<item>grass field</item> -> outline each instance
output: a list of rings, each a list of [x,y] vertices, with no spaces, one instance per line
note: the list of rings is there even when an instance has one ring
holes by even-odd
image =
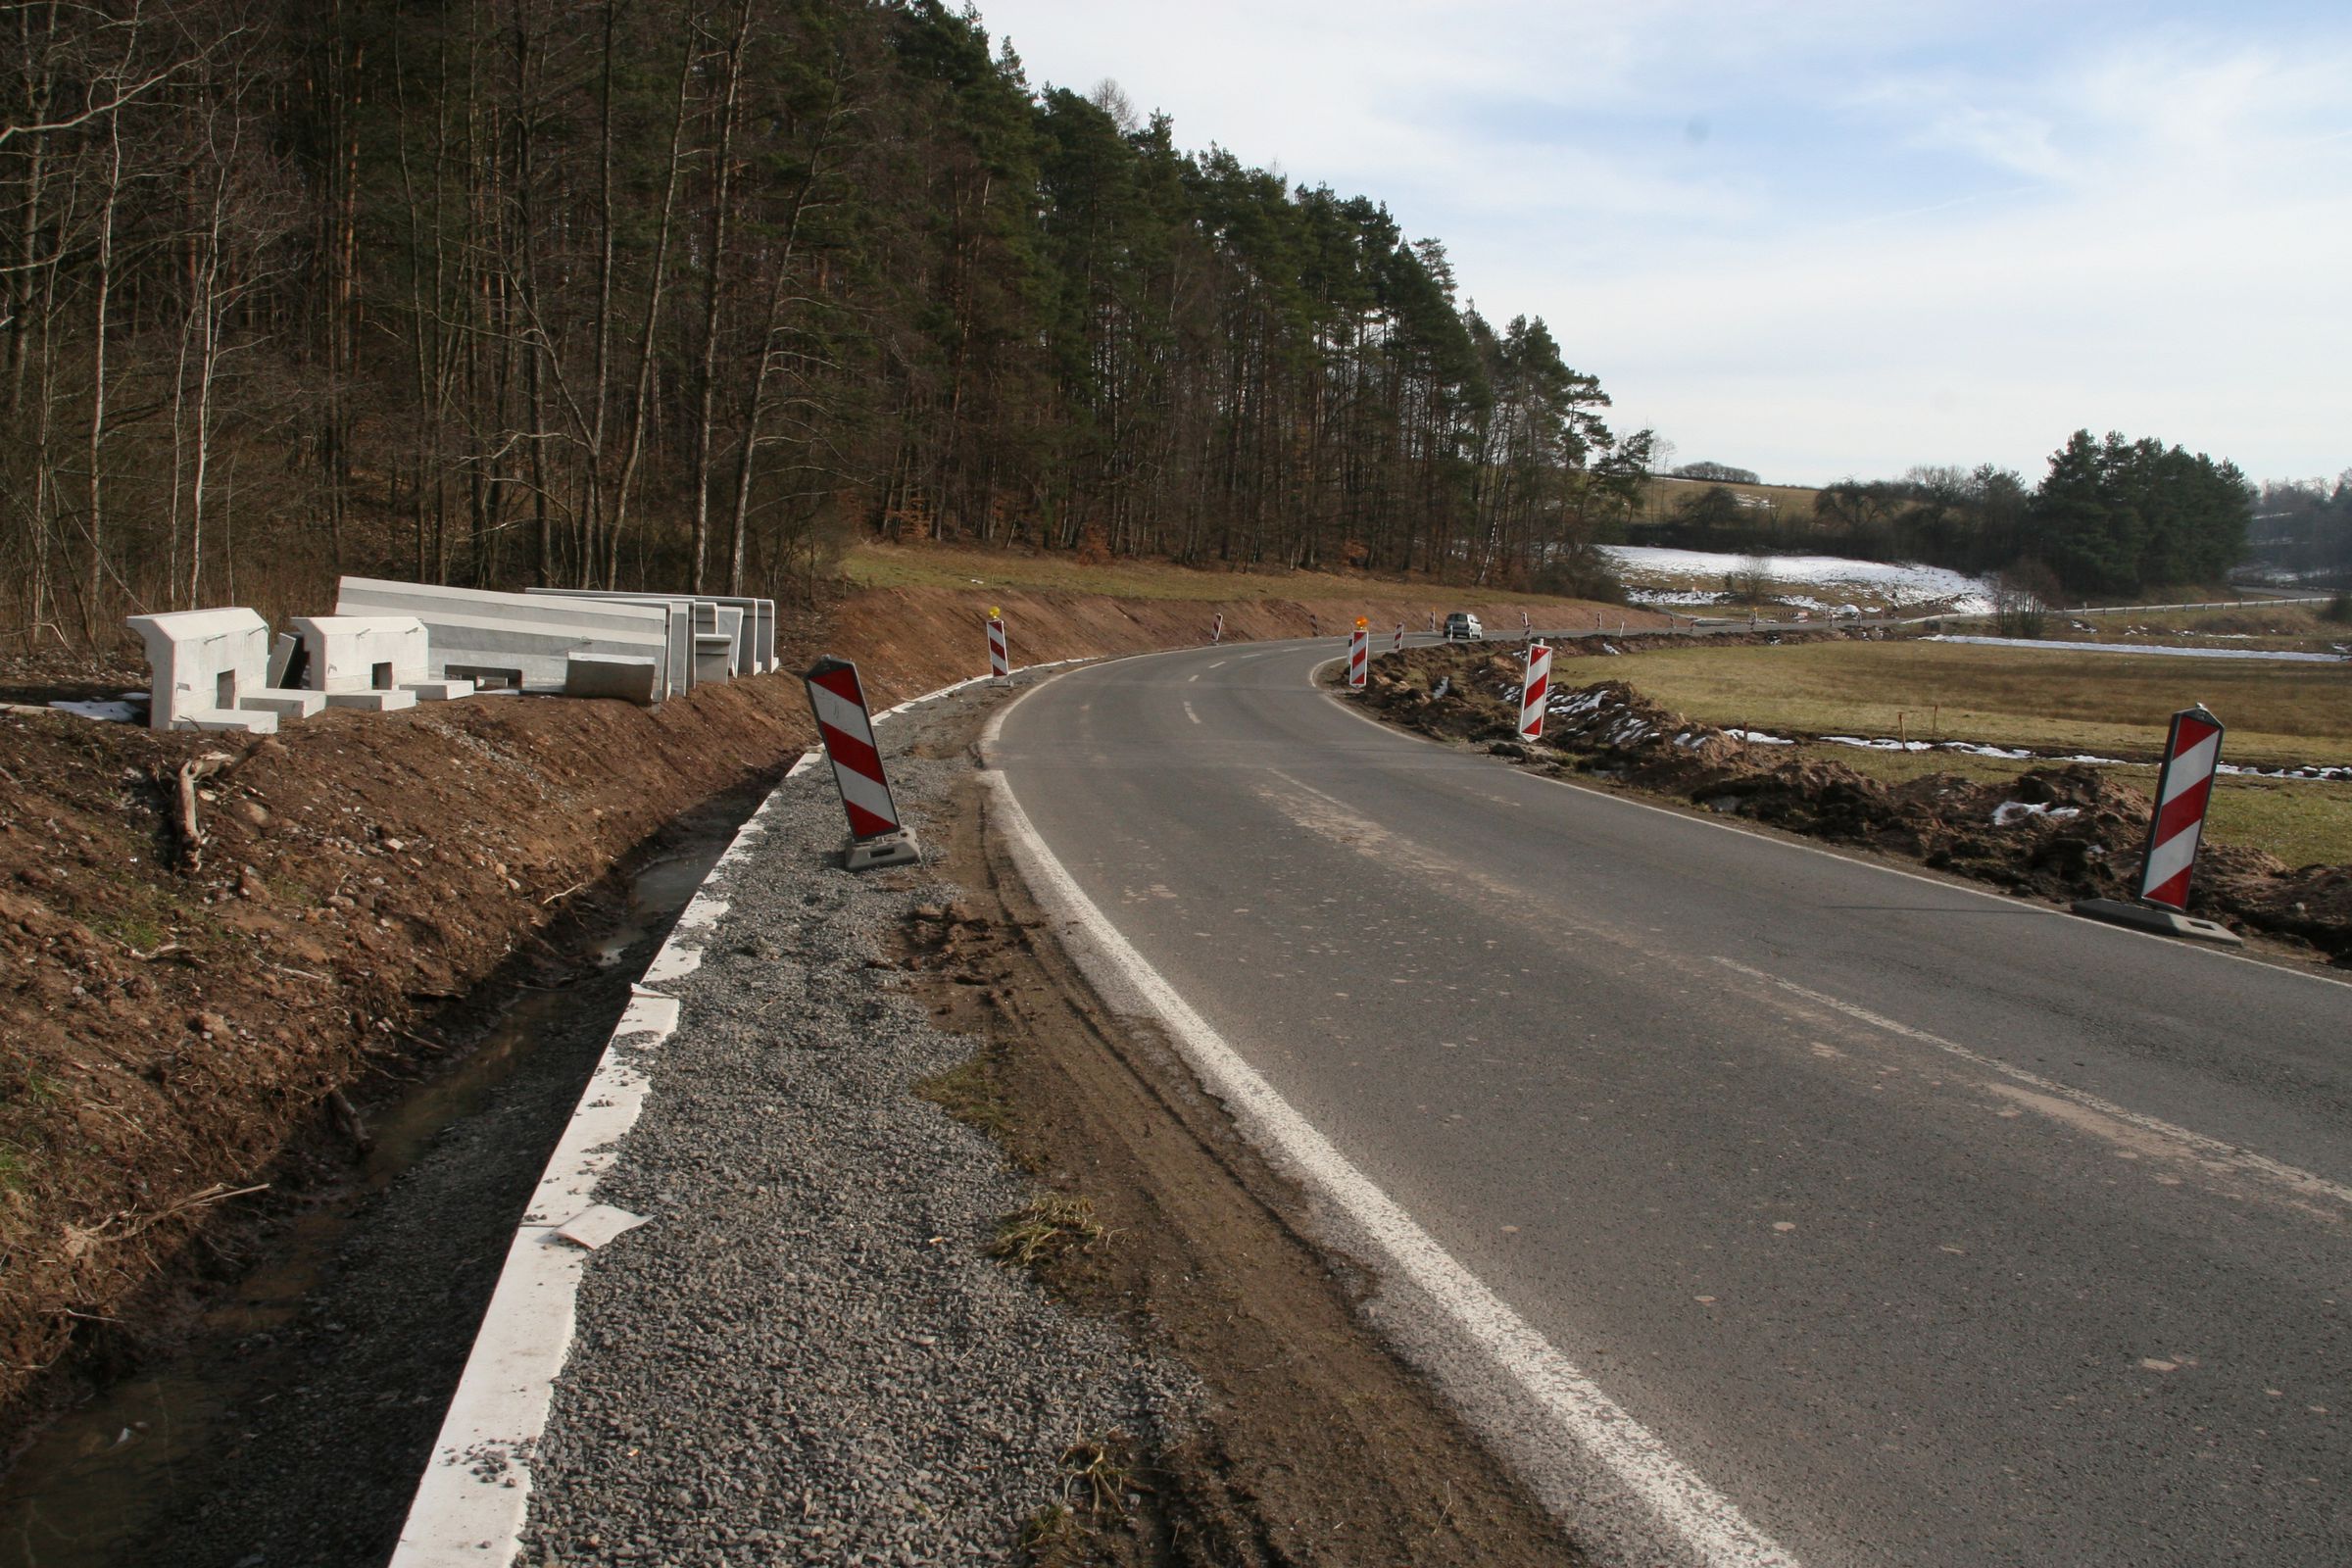
[[[1964,740],[2051,753],[2152,760],[2160,755],[2170,712],[2200,700],[2230,725],[2223,760],[2242,763],[2352,764],[2352,667],[2078,655],[1923,643],[1828,642],[1809,645],[1673,649],[1646,654],[1625,674],[1643,694],[1697,720],[1805,738],[1827,734]],[[2291,864],[2352,862],[2352,784],[2225,777],[2217,782],[2209,831],[2214,841],[2262,848]],[[2013,777],[2039,763],[1944,752],[1895,753],[1813,743],[1800,750],[1892,783],[1937,770],[1983,779]],[[2152,765],[2123,769],[2124,776],[2152,791],[2156,770]]]
[[[1817,490],[1811,487],[1733,483],[1722,486],[1739,495],[1765,499],[1785,518],[1810,518]],[[1670,514],[1677,504],[1711,487],[1712,481],[1652,476],[1645,483],[1643,512],[1646,516],[1660,519]]]
[[[1257,599],[1348,599],[1409,603],[1417,607],[1474,596],[1481,604],[1499,602],[1552,603],[1546,596],[1434,582],[1424,578],[1400,580],[1354,573],[1268,570],[1205,570],[1153,562],[1117,562],[1102,565],[1080,564],[1069,552],[1038,553],[969,549],[947,546],[861,544],[845,555],[841,569],[848,580],[860,587],[1012,588],[1101,595],[1115,598],[1223,602]]]
[[[2352,764],[2352,666],[2076,654],[1936,643],[1835,641],[1801,645],[1677,648],[1643,655],[1637,683],[1645,694],[1702,722],[1806,734],[1909,735],[2135,759],[2158,755],[2171,712],[2201,701],[2230,727],[2225,759],[2240,762]]]

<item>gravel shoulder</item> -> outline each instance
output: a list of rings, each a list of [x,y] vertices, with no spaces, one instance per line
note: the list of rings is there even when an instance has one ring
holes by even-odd
[[[1305,1241],[1295,1195],[1263,1168],[1168,1051],[1107,1023],[986,834],[969,742],[994,694],[955,694],[882,727],[898,800],[930,851],[926,866],[854,877],[838,869],[840,810],[820,771],[786,785],[757,850],[725,869],[712,894],[728,902],[694,973],[664,986],[683,1001],[679,1030],[648,1057],[654,1091],[598,1196],[652,1220],[588,1258],[577,1338],[536,1455],[526,1562],[1538,1563],[1579,1560],[1548,1516],[1505,1478],[1431,1391],[1392,1357],[1359,1314],[1366,1281]],[[1015,1220],[1063,1222],[1026,1268],[1001,1257]]]

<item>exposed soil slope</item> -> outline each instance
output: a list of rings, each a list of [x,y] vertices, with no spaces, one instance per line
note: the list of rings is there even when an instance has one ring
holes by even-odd
[[[1374,661],[1367,700],[1390,719],[1427,734],[1481,743],[1522,761],[1584,773],[1810,836],[1894,854],[2026,895],[2064,901],[2092,897],[2129,900],[2134,895],[2149,808],[2148,797],[2098,768],[2078,764],[2034,769],[2012,780],[1986,784],[1940,772],[1891,786],[1819,758],[1791,760],[1659,707],[1624,678],[1581,683],[1577,666],[1597,651],[1569,642],[1555,650],[1551,710],[1541,743],[1525,747],[1516,740],[1520,654],[1460,646],[1409,650]],[[2352,865],[2288,867],[2266,853],[2209,842],[2201,855],[2190,898],[2191,912],[2237,929],[2308,944],[2340,965],[2352,966]],[[1639,669],[1612,660],[1608,670],[1639,680]]]
[[[39,1374],[154,1318],[151,1285],[194,1264],[189,1249],[213,1212],[247,1188],[294,1174],[278,1167],[297,1137],[348,1114],[341,1091],[371,1070],[432,1055],[418,1017],[478,986],[631,849],[694,804],[777,773],[810,737],[801,682],[784,674],[701,690],[650,711],[607,702],[490,698],[386,715],[329,712],[265,739],[172,735],[0,706],[0,1447],[21,1426]],[[878,707],[985,670],[984,612],[1004,606],[1019,664],[1200,643],[1221,608],[1229,640],[1339,631],[1364,609],[1351,604],[1135,600],[1069,594],[907,589],[858,594],[784,628],[788,669],[822,650],[858,659]],[[145,681],[136,665],[44,656],[0,666],[0,697],[13,704],[106,696]],[[172,824],[175,769],[215,753],[225,760],[201,786],[198,820],[209,841],[192,867]],[[1546,618],[1567,625],[1618,610],[1562,601]]]

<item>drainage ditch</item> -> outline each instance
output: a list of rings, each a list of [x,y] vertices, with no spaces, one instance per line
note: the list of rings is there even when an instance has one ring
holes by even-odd
[[[202,1242],[214,1253],[194,1270],[218,1276],[180,1293],[168,1328],[137,1344],[122,1327],[93,1390],[34,1433],[0,1481],[0,1568],[95,1568],[162,1562],[238,1568],[379,1564],[388,1556],[527,1197],[650,955],[768,786],[719,796],[673,821],[602,883],[573,897],[551,939],[442,1014],[440,1036],[457,1044],[444,1066],[412,1083],[386,1077],[361,1098],[366,1151],[328,1140],[290,1153],[261,1206]]]

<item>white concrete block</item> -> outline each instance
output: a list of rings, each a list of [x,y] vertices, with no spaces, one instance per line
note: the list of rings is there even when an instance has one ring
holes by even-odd
[[[404,683],[401,689],[414,694],[419,702],[435,702],[461,700],[474,695],[474,683],[469,679],[451,679],[447,680],[429,680]]]
[[[288,679],[288,670],[301,647],[301,640],[291,633],[280,633],[274,638],[268,669],[268,684],[274,689],[288,689],[296,684]]]
[[[659,700],[661,673],[659,662],[648,657],[585,653],[569,655],[564,695],[578,698],[612,698],[649,707]]]
[[[387,691],[431,678],[428,637],[421,621],[411,615],[334,615],[291,618],[290,622],[301,638],[307,658],[307,687],[329,693]]]
[[[430,656],[423,679],[473,678],[476,672],[512,671],[525,690],[564,691],[572,655],[605,654],[655,661],[655,702],[669,689],[670,612],[665,607],[496,592],[355,577],[340,579],[337,614],[413,615],[426,627]]]
[[[415,707],[417,701],[416,693],[403,689],[333,692],[322,694],[327,707],[377,712],[395,711]]]
[[[152,670],[150,727],[158,730],[190,729],[273,733],[277,726],[277,711],[242,711],[244,699],[270,692],[270,640],[268,625],[249,608],[226,608],[127,617],[126,623],[141,636]]]
[[[237,707],[242,711],[265,711],[290,717],[308,717],[321,711],[326,705],[326,694],[308,690],[270,687],[256,693],[240,696]]]
[[[688,596],[611,590],[532,587],[525,590],[526,594],[544,597],[661,607],[668,616],[668,656],[665,671],[668,694],[675,695],[690,689],[698,675],[693,639],[697,631],[714,629],[707,623],[698,622],[696,602]]]

